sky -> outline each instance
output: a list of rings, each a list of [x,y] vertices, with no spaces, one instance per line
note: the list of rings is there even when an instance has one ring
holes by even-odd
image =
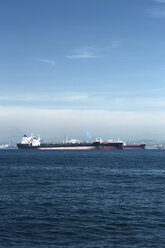
[[[24,134],[29,135],[33,133],[46,139],[61,140],[67,135],[71,138],[78,138],[82,140],[99,138],[108,139],[134,140],[141,139],[165,139],[165,34],[164,30],[165,24],[165,0],[27,0],[0,0],[0,109],[0,139],[15,137],[19,138]]]

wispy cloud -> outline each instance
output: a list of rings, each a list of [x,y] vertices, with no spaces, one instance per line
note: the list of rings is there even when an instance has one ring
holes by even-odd
[[[165,0],[154,0],[152,1],[158,4],[154,7],[156,8],[152,8],[148,9],[146,13],[148,17],[157,18],[165,18],[165,9],[163,5],[162,5],[160,9],[160,5],[162,4],[165,4]]]
[[[9,106],[13,105],[18,106],[20,105],[25,106],[32,106],[30,105],[39,106],[53,108],[57,108],[88,109],[98,109],[105,110],[109,109],[115,111],[121,111],[125,110],[130,111],[135,111],[150,110],[155,111],[159,110],[164,109],[165,105],[165,100],[163,94],[165,88],[159,89],[152,89],[145,91],[137,91],[129,90],[131,91],[124,90],[126,91],[120,90],[114,90],[99,92],[60,92],[52,93],[48,92],[42,93],[37,93],[33,94],[29,93],[10,95],[4,94],[0,95],[0,104],[2,105]],[[162,93],[160,96],[160,91]]]
[[[97,58],[101,56],[96,55],[97,50],[96,47],[92,46],[88,46],[90,47],[85,47],[77,49],[74,50],[72,54],[72,55],[65,56],[68,58],[71,59],[84,59]]]
[[[36,102],[45,103],[58,103],[65,102],[67,105],[67,103],[76,102],[83,102],[87,101],[89,97],[87,93],[77,92],[68,92],[66,93],[62,92],[58,92],[57,94],[53,93],[53,94],[49,92],[50,93],[40,94],[34,94],[30,93],[20,94],[6,95],[4,94],[0,95],[0,101],[7,102],[13,102],[32,103],[38,103]]]
[[[108,45],[108,48],[112,48],[111,49],[119,47],[121,44],[121,42],[119,41],[113,41],[109,47]]]
[[[48,59],[38,58],[33,58],[33,60],[44,63],[51,64],[51,65],[55,65],[56,61]]]
[[[85,59],[100,58],[104,56],[101,53],[108,50],[113,49],[114,49],[120,46],[120,42],[118,41],[113,41],[110,45],[103,47],[91,46],[87,46],[73,50],[72,54],[70,55],[65,56],[70,59]]]
[[[155,0],[155,2],[161,3],[165,3],[165,0]]]
[[[150,9],[147,11],[147,15],[150,17],[159,18],[165,18],[165,9],[163,8],[164,9],[160,9],[156,8],[158,9],[154,8],[156,9]]]
[[[80,95],[79,94],[77,95],[70,95],[65,98],[66,100],[73,101],[81,101],[88,100],[89,96],[88,98],[88,95],[82,95],[84,94]]]

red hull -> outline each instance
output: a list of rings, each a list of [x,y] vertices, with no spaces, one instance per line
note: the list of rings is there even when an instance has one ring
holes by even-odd
[[[94,146],[78,146],[76,147],[49,147],[37,148],[40,150],[89,150],[98,149]]]
[[[123,143],[121,142],[102,142],[98,145],[98,149],[101,150],[121,150],[123,145]]]
[[[123,145],[123,149],[128,149],[131,150],[129,149],[133,150],[131,149],[135,150],[134,149],[138,150],[145,149],[145,144],[138,144],[140,145],[136,144],[126,144],[128,145]]]
[[[111,146],[104,146],[102,145],[97,148],[100,150],[120,150],[123,148],[117,147],[113,146],[115,147]]]

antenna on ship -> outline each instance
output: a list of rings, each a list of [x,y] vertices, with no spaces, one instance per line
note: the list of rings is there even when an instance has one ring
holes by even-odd
[[[65,135],[63,142],[66,143],[68,143],[68,135]]]

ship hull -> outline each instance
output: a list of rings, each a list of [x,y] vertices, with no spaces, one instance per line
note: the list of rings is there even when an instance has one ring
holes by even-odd
[[[123,145],[123,149],[126,150],[138,150],[145,149],[145,144],[126,144],[128,145]]]
[[[75,146],[73,147],[40,147],[37,149],[42,150],[93,150],[98,148],[94,146]]]
[[[38,146],[33,146],[30,144],[25,144],[17,143],[17,147],[20,149],[37,149],[40,147]]]
[[[102,145],[97,148],[100,150],[120,150],[123,148],[112,146],[104,146]]]
[[[105,142],[101,143],[98,145],[98,149],[101,150],[119,150],[123,149],[122,146],[123,143],[115,142]]]
[[[41,143],[39,146],[35,146],[31,144],[26,144],[18,143],[17,146],[20,149],[30,149],[47,150],[92,150],[96,149],[101,150],[121,150],[123,147],[123,143],[121,142],[90,142],[81,142],[79,143]]]
[[[95,143],[87,144],[82,143],[78,144],[68,144],[48,143],[44,143],[39,146],[33,146],[28,144],[24,144],[18,143],[17,146],[19,149],[29,149],[46,150],[91,150],[98,149],[98,147],[97,143],[93,142]]]

